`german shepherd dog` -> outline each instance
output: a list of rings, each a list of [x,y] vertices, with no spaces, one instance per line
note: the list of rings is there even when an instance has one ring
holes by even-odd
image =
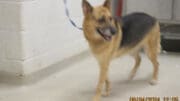
[[[96,58],[100,66],[100,71],[99,80],[96,91],[96,95],[94,96],[93,101],[100,101],[100,97],[101,99],[103,85],[105,84],[105,91],[104,95],[108,96],[110,92],[110,82],[108,78],[108,71],[110,62],[115,58],[126,54],[130,54],[135,60],[135,64],[133,69],[132,70],[129,79],[133,79],[140,64],[141,60],[139,53],[142,48],[145,52],[152,63],[154,68],[152,79],[149,84],[155,85],[158,79],[158,72],[159,64],[157,60],[157,56],[160,52],[161,47],[160,42],[160,27],[158,21],[153,17],[144,13],[137,12],[135,13],[129,14],[121,18],[116,18],[112,17],[111,10],[111,2],[110,0],[106,0],[103,5],[98,6],[94,7],[90,5],[87,0],[83,0],[82,3],[82,7],[84,16],[83,25],[83,29],[84,35],[89,45],[92,52]]]

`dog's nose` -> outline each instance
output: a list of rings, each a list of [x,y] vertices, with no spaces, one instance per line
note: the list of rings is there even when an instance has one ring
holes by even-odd
[[[116,34],[116,28],[112,27],[110,29],[112,35]]]

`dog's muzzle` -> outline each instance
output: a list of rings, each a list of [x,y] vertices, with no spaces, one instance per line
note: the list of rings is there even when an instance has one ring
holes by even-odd
[[[116,34],[116,29],[112,27],[108,27],[104,28],[97,28],[97,32],[106,40],[109,41],[113,38],[111,37]]]

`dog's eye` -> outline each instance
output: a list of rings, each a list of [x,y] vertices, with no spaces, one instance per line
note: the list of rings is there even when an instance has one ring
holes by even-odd
[[[105,17],[100,17],[102,18],[98,19],[99,24],[100,23],[104,23],[105,21]]]
[[[111,17],[109,17],[109,20],[112,21],[114,19]]]

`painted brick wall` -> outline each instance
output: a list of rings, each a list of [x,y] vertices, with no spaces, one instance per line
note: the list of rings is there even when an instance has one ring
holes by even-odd
[[[21,31],[20,16],[20,4],[17,2],[5,1],[0,0],[0,69],[1,71],[5,71],[19,73],[23,72],[22,67],[22,63],[20,60],[22,57],[22,43],[20,29]]]
[[[65,15],[64,9],[63,0],[4,0],[0,0],[0,71],[4,71],[22,74],[29,74],[36,71],[40,70],[50,65],[69,57],[79,53],[87,49],[87,44],[84,39],[83,33],[72,26],[68,21]],[[68,0],[68,5],[72,17],[79,26],[81,26],[82,22],[81,0]],[[97,5],[103,2],[103,0],[91,0],[90,3]]]

